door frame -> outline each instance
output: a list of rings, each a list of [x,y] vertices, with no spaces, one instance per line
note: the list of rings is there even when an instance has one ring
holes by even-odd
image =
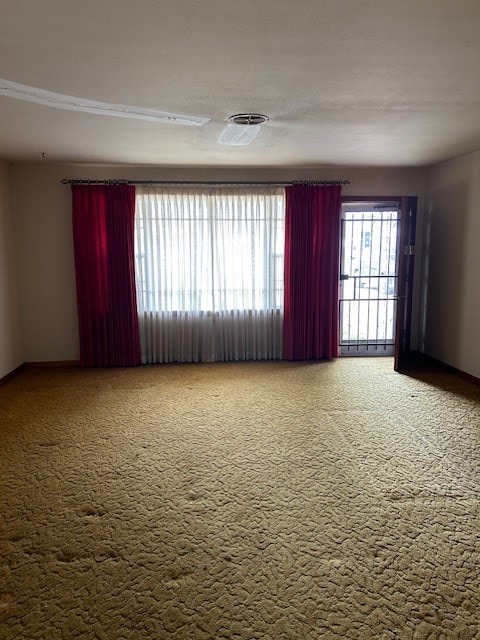
[[[398,278],[396,316],[395,321],[394,369],[398,372],[405,371],[408,367],[409,358],[411,351],[410,345],[413,299],[413,285],[415,254],[416,219],[417,203],[417,197],[411,196],[341,196],[341,205],[345,204],[373,202],[381,204],[382,202],[398,204],[400,213],[400,226],[397,238],[397,270]]]

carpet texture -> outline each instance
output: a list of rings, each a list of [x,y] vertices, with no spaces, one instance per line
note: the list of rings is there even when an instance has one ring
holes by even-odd
[[[480,462],[480,390],[448,373],[434,372],[413,378],[393,373],[391,359],[344,359],[328,363],[289,363],[285,362],[177,365],[108,370],[28,370],[0,388],[2,509],[1,534],[0,638],[20,640],[142,640],[147,639],[330,640],[480,640],[480,543],[479,496]]]

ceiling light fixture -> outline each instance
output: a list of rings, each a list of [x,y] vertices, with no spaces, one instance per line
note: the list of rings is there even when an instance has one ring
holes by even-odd
[[[201,126],[208,122],[208,118],[176,114],[155,109],[130,106],[121,104],[100,102],[52,92],[3,79],[0,79],[0,95],[16,99],[35,103],[45,106],[74,111],[94,114],[120,117],[164,123],[197,126]]]
[[[259,132],[261,125],[269,121],[268,117],[261,114],[246,113],[234,115],[228,118],[229,124],[222,131],[217,141],[221,144],[233,146],[244,146],[249,144],[255,139]]]

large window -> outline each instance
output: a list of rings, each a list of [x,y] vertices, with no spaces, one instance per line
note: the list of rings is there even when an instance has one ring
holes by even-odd
[[[136,275],[139,316],[145,327],[143,339],[145,346],[153,332],[163,335],[166,330],[195,333],[201,331],[204,342],[208,331],[212,332],[212,340],[216,342],[235,317],[238,332],[252,334],[244,340],[255,342],[233,358],[263,357],[264,349],[255,331],[266,332],[265,319],[274,317],[277,324],[283,308],[284,193],[281,188],[186,188],[137,189],[136,234]],[[232,359],[214,348],[215,354],[203,357],[193,346],[185,358],[175,352],[166,360]],[[274,352],[279,354],[281,330],[272,333],[278,343]],[[146,356],[145,361],[164,361],[164,355]],[[241,319],[257,326],[247,330]],[[215,321],[205,327],[205,317]]]

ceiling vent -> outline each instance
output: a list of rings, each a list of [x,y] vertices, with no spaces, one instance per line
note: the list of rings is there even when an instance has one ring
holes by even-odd
[[[267,116],[260,114],[247,113],[243,114],[237,114],[232,116],[227,119],[231,122],[240,125],[260,125],[265,123],[269,121],[269,118]]]
[[[250,144],[259,133],[261,125],[269,121],[268,117],[261,114],[245,113],[233,115],[228,118],[228,123],[219,136],[218,143],[231,146],[244,146]]]

